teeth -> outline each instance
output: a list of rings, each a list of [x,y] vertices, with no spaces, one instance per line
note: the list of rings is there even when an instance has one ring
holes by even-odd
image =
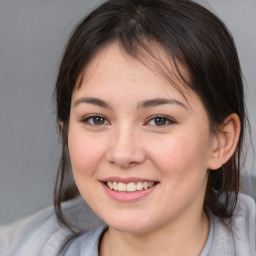
[[[127,189],[126,184],[124,183],[119,182],[117,188],[118,186],[118,191],[125,192]]]
[[[149,182],[149,185],[147,186],[152,187],[154,184],[154,182]]]
[[[108,187],[113,190],[121,192],[133,192],[147,189],[153,186],[154,184],[154,182],[131,182],[127,184],[120,182],[113,181],[115,182],[108,181],[107,184]]]
[[[146,189],[148,188],[148,182],[143,182],[143,188]]]
[[[107,184],[107,186],[111,189],[113,189],[113,184],[112,183],[108,181]]]
[[[113,182],[113,188],[116,192],[118,190],[118,186],[117,182]]]
[[[132,192],[136,191],[136,184],[132,182],[133,183],[128,183],[126,186],[126,188],[128,192]]]
[[[138,182],[136,185],[136,189],[139,191],[143,189],[143,185],[142,182]]]

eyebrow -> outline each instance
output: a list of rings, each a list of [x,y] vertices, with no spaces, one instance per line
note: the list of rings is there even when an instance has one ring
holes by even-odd
[[[138,109],[147,108],[158,106],[160,105],[171,104],[180,106],[186,109],[188,109],[188,108],[185,104],[180,101],[175,99],[157,98],[155,99],[151,99],[143,101],[140,103],[138,103],[137,107]],[[105,101],[98,98],[90,97],[82,97],[84,98],[80,98],[74,102],[74,107],[82,103],[86,103],[95,105],[101,107],[110,109],[112,108],[111,104]]]
[[[80,104],[83,103],[87,103],[91,104],[105,108],[111,108],[111,105],[109,103],[102,100],[98,98],[90,97],[82,97],[84,98],[79,98],[79,99],[75,101],[74,106],[75,107]]]
[[[143,108],[147,108],[162,105],[168,104],[172,104],[180,106],[186,109],[188,109],[188,108],[185,104],[178,100],[174,99],[158,98],[154,99],[152,99],[146,100],[138,104],[138,109]]]

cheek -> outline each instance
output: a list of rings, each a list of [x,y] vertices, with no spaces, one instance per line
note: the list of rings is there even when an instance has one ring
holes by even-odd
[[[69,133],[68,143],[69,147],[69,151],[71,162],[72,168],[74,175],[83,175],[87,176],[92,175],[95,171],[102,158],[103,154],[103,148],[102,141],[96,140],[90,136],[86,136],[82,133],[77,130],[73,130],[71,129]]]
[[[157,142],[158,147],[150,146],[151,150],[150,153],[155,162],[165,175],[175,175],[181,178],[181,179],[190,177],[190,178],[194,175],[198,174],[206,171],[209,154],[209,143],[208,134],[205,134],[193,132],[188,132],[176,133],[169,136],[169,137]]]

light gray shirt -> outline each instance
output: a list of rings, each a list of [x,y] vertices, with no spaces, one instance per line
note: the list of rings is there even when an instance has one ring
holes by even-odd
[[[107,227],[101,220],[96,217],[81,198],[76,199],[68,202],[63,205],[65,215],[72,225],[83,230],[83,234],[75,239],[70,232],[64,229],[59,225],[52,208],[47,209],[32,217],[22,222],[24,224],[18,223],[11,226],[0,228],[0,255],[9,256],[58,256],[62,255],[67,256],[98,256],[98,247],[100,238],[102,234]],[[233,217],[229,220],[221,220],[210,213],[210,228],[208,238],[204,248],[200,256],[256,256],[256,250],[255,246],[256,238],[256,222],[255,203],[253,199],[246,195],[240,193]],[[18,235],[14,234],[18,231]]]

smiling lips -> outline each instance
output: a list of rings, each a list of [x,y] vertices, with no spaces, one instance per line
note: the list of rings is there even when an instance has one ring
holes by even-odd
[[[134,192],[138,191],[145,190],[151,187],[156,183],[149,181],[140,182],[142,181],[136,182],[130,182],[126,184],[126,183],[114,181],[115,182],[109,181],[107,181],[106,184],[110,189],[119,192]]]
[[[113,177],[109,177],[101,182],[105,191],[110,198],[116,201],[121,202],[134,202],[140,200],[141,200],[146,197],[153,192],[159,183],[158,181],[148,180],[147,180],[140,178],[133,177],[127,178]]]

